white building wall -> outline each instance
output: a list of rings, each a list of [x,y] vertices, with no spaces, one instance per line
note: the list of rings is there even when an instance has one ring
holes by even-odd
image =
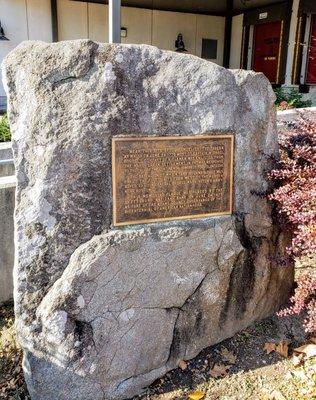
[[[50,0],[0,0],[0,14],[1,22],[5,32],[5,34],[10,40],[0,42],[0,62],[4,59],[6,55],[20,43],[25,40],[35,40],[52,41],[51,13],[50,8]],[[1,78],[0,83],[0,97],[5,95]]]
[[[179,33],[182,33],[185,46],[189,53],[195,54],[196,36],[196,14],[161,11],[153,11],[153,27],[152,44],[162,49],[169,50],[175,50],[175,41]]]
[[[28,31],[26,21],[26,11],[25,4],[24,0],[0,0],[0,10],[1,22],[5,32],[5,34],[11,41],[0,41],[0,60],[2,61],[6,55],[18,45],[22,40],[27,40],[28,36]],[[0,92],[0,96],[4,96],[5,94],[1,79]]]
[[[151,44],[163,49],[174,50],[174,46],[178,33],[182,33],[186,47],[189,53],[201,56],[202,38],[214,39],[218,41],[217,48],[217,58],[212,61],[222,65],[223,57],[225,18],[223,17],[161,11],[155,10],[122,7],[122,27],[127,28],[127,37],[122,39],[122,43],[140,43]],[[48,42],[52,42],[51,0],[0,0],[0,17],[5,33],[10,40],[0,42],[0,61],[23,40],[42,40]],[[96,4],[66,0],[57,0],[58,22],[58,40],[65,40],[88,38],[101,42],[108,42],[108,5]],[[0,82],[0,97],[5,95],[2,84]]]
[[[66,0],[58,0],[57,3],[58,27],[58,40],[72,40],[84,38],[88,38],[88,4],[83,2],[78,2]]]
[[[101,42],[108,42],[108,31],[109,27],[108,22],[108,6],[100,4],[88,3],[88,14],[89,38],[94,41]],[[59,40],[63,40],[63,35],[62,37],[61,33],[59,29]],[[67,23],[66,19],[64,23]]]
[[[152,11],[147,9],[143,9],[122,7],[121,16],[121,23],[122,27],[128,28],[127,38],[121,38],[122,43],[152,44]],[[88,37],[92,40],[99,42],[108,42],[108,5],[89,3],[87,11],[88,15],[88,36],[82,35],[82,37]],[[68,36],[60,34],[60,40],[64,40],[68,39]],[[67,18],[62,22],[67,24]]]
[[[152,10],[144,9],[122,7],[121,16],[121,26],[127,28],[127,38],[121,38],[122,43],[150,44],[152,44],[152,30],[153,14]]]
[[[27,14],[28,36],[28,40],[41,40],[47,42],[52,42],[52,28],[51,11],[51,7],[50,0],[27,0]]]
[[[241,53],[242,42],[243,22],[243,14],[240,14],[233,17],[232,20],[231,42],[230,55],[230,61],[229,68],[234,69],[240,69]]]
[[[196,15],[197,20],[196,43],[195,55],[201,56],[202,46],[202,38],[210,39],[214,39],[218,41],[217,46],[217,58],[210,60],[220,65],[224,64],[223,63],[224,42],[225,28],[225,18],[223,17],[202,15]]]
[[[212,61],[222,65],[223,57],[225,17],[212,16],[134,8],[128,7],[122,7],[121,21],[122,27],[127,28],[127,37],[122,39],[122,43],[140,43],[151,44],[162,49],[173,50],[178,33],[182,33],[186,47],[189,53],[201,56],[202,42],[202,38],[206,38],[218,40],[217,54],[217,58]],[[66,40],[82,38],[89,38],[96,41],[103,42],[108,42],[108,5],[78,2],[66,0],[58,0],[58,22],[59,40]]]

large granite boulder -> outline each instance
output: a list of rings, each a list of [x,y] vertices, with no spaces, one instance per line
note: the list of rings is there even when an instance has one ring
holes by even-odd
[[[278,268],[274,261],[285,249],[286,239],[272,223],[270,207],[262,195],[267,189],[266,171],[269,167],[269,155],[277,153],[277,144],[273,90],[263,74],[243,71],[230,71],[194,56],[174,53],[143,45],[110,45],[81,40],[51,44],[36,42],[24,42],[6,58],[3,68],[8,99],[17,177],[17,187],[15,219],[16,259],[14,276],[15,286],[16,327],[24,352],[24,369],[29,390],[34,400],[75,400],[123,399],[138,393],[158,377],[177,366],[179,360],[193,358],[205,347],[231,336],[254,321],[272,314],[288,296],[292,283],[292,270]],[[219,132],[235,134],[234,199],[234,215],[115,228],[112,224],[111,162],[111,140],[113,136],[193,135],[214,134]]]

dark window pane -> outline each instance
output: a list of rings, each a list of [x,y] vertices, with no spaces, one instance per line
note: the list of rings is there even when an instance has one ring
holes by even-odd
[[[216,59],[217,57],[217,40],[203,38],[202,41],[202,58],[209,59]]]

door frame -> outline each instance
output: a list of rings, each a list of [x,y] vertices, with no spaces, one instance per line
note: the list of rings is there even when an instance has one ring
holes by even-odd
[[[303,45],[302,54],[301,72],[300,75],[300,84],[305,85],[311,86],[315,86],[316,84],[316,83],[308,83],[307,80],[307,75],[309,50],[311,42],[312,26],[312,20],[314,15],[316,19],[316,13],[308,13],[306,16],[306,21],[304,39],[304,44],[308,44],[304,46]],[[316,24],[316,20],[315,18],[315,22]]]
[[[277,77],[276,82],[272,85],[279,86],[285,82],[287,54],[288,48],[287,44],[289,37],[291,19],[292,9],[292,1],[287,1],[287,2],[275,4],[270,6],[261,7],[247,11],[244,14],[242,39],[240,68],[245,69],[249,69],[250,64],[252,67],[252,57],[253,48],[252,50],[253,32],[253,25],[262,24],[269,22],[281,21],[281,30],[279,52]],[[263,13],[268,15],[263,20],[260,16]],[[251,61],[249,59],[251,53]]]

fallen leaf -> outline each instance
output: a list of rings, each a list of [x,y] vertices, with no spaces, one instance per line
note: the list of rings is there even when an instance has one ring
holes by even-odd
[[[289,341],[283,340],[281,342],[277,344],[275,343],[271,343],[269,342],[264,344],[264,350],[266,350],[267,354],[269,354],[274,351],[280,355],[286,358],[288,357],[288,349]]]
[[[301,370],[294,370],[293,369],[292,374],[299,379],[304,381],[308,380],[308,376],[307,378],[305,371]]]
[[[269,354],[274,351],[276,350],[276,345],[275,343],[271,343],[267,342],[269,343],[265,343],[264,347],[264,351],[265,349],[268,355]]]
[[[231,364],[235,364],[236,362],[237,357],[236,356],[233,352],[229,351],[226,347],[221,347],[221,354],[223,361],[225,361]]]
[[[287,371],[284,377],[287,381],[293,378],[293,376],[291,372],[292,371]]]
[[[298,355],[294,355],[292,358],[292,362],[294,367],[295,367],[299,366],[302,362],[303,358],[303,354],[302,353]]]
[[[215,364],[213,368],[210,370],[210,374],[213,378],[217,378],[226,376],[228,373],[231,366],[226,366],[222,364]]]
[[[278,390],[274,390],[271,394],[270,396],[271,400],[273,399],[274,400],[286,400],[286,399],[282,393]]]
[[[277,345],[275,351],[280,355],[285,358],[288,358],[288,346],[289,342],[285,340],[283,340],[278,344]]]
[[[188,365],[186,361],[182,360],[180,360],[178,364],[178,366],[181,370],[185,370],[186,369]]]
[[[196,391],[188,395],[188,398],[192,400],[199,400],[204,398],[205,394],[203,392],[199,391]]]
[[[293,350],[298,353],[302,353],[306,355],[307,358],[310,358],[316,356],[316,344],[308,344],[301,346]]]

